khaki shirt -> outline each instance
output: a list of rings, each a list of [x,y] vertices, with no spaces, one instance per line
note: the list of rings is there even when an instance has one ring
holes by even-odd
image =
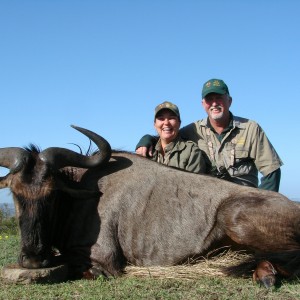
[[[208,127],[208,119],[203,119],[181,128],[180,133],[183,137],[198,143],[199,148],[206,153],[212,164],[218,168],[224,166],[231,176],[234,182],[249,186],[258,187],[258,171],[265,176],[278,169],[283,163],[262,129],[256,122],[243,118],[233,116],[233,127],[228,131],[220,142],[213,130]]]
[[[170,143],[166,146],[164,157],[161,153],[161,144],[160,139],[155,146],[155,150],[151,159],[157,162],[164,164],[168,166],[186,170],[187,171],[195,173],[206,173],[206,162],[203,156],[202,151],[198,148],[197,144],[191,141],[185,141],[179,137],[177,139]]]

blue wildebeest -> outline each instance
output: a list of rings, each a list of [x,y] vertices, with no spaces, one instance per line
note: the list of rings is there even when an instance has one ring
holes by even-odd
[[[139,266],[174,265],[184,262],[190,257],[195,257],[226,245],[254,252],[256,259],[244,263],[243,267],[248,270],[255,264],[254,279],[269,287],[275,283],[275,274],[290,276],[299,276],[300,264],[300,210],[297,204],[278,193],[241,186],[205,175],[194,174],[167,167],[131,153],[121,152],[112,152],[109,143],[103,138],[88,130],[72,126],[94,141],[100,150],[94,155],[83,155],[67,149],[53,147],[41,151],[32,145],[26,149],[13,147],[0,149],[0,166],[8,168],[10,172],[0,179],[0,188],[9,187],[13,195],[21,234],[21,249],[19,257],[19,266],[26,268],[41,268],[50,266],[56,261],[52,251],[53,247],[58,248],[61,254],[60,258],[69,265],[70,278],[94,278],[100,275],[115,276],[121,274],[127,262]]]

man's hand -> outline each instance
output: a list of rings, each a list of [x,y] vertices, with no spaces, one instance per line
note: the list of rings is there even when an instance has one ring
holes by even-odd
[[[150,146],[149,149],[146,147],[140,147],[136,149],[136,153],[139,155],[146,157],[152,157],[153,155],[153,146]]]

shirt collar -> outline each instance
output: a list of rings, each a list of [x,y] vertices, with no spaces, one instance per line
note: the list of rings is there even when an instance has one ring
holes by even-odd
[[[233,116],[231,112],[229,112],[230,116],[229,114],[230,119],[229,124],[223,131],[222,133],[225,133],[229,131],[233,128]],[[214,132],[216,131],[214,129],[210,122],[209,118],[207,116],[207,127]]]
[[[185,146],[184,143],[177,143],[183,139],[179,136],[177,136],[174,140],[167,145],[165,149],[165,152],[167,152],[173,149],[178,151],[182,150]],[[160,152],[162,147],[161,144],[161,140],[160,138],[155,146],[155,151],[156,149],[159,153]]]
[[[224,131],[229,130],[236,127],[239,128],[244,128],[244,127],[243,123],[240,122],[240,118],[235,116],[230,112],[229,111],[230,115],[230,122],[228,126]],[[208,117],[206,118],[201,120],[200,122],[200,126],[208,127],[209,128],[214,131],[213,127],[211,125]]]

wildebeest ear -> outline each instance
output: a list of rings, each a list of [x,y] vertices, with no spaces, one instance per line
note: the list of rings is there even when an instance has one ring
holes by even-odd
[[[12,176],[9,176],[9,174],[8,175],[1,177],[0,178],[0,189],[10,187],[10,180],[11,182],[10,178]]]

